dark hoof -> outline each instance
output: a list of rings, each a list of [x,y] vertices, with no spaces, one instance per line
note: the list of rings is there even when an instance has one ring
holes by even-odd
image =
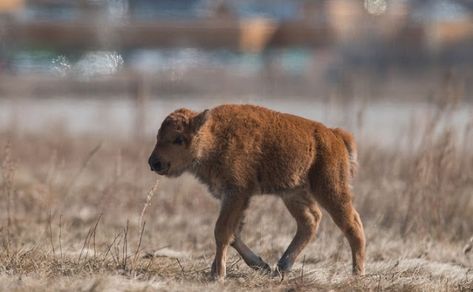
[[[216,274],[216,264],[215,259],[212,263],[211,268],[211,274],[212,276]]]
[[[364,269],[358,268],[354,268],[352,272],[352,275],[355,276],[364,276],[365,274],[365,273]]]
[[[285,271],[283,270],[278,266],[276,266],[275,270],[271,272],[271,277],[275,278],[279,278],[281,282],[282,281],[284,280],[285,276],[289,271]]]

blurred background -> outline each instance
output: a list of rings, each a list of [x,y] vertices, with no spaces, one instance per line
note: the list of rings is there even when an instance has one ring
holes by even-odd
[[[155,131],[164,115],[177,107],[186,106],[197,110],[224,102],[263,104],[279,110],[288,111],[355,130],[357,122],[378,127],[378,122],[391,126],[407,121],[412,108],[422,108],[472,100],[473,84],[473,2],[466,0],[322,0],[318,1],[220,0],[0,0],[0,126],[17,126],[19,131],[35,130],[45,127],[46,120],[70,131],[106,133],[114,125],[119,134],[138,136]],[[340,113],[345,107],[350,109],[351,115]]]

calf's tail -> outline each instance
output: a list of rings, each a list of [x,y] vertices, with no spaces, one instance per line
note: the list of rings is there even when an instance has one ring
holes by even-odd
[[[340,137],[343,141],[348,152],[349,158],[350,170],[350,174],[352,178],[356,175],[358,168],[358,166],[357,149],[355,140],[352,134],[344,130],[339,128],[334,128],[336,129],[332,129],[332,130],[336,136]]]

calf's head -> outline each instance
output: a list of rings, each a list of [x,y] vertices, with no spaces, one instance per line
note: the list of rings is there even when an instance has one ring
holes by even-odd
[[[190,167],[195,159],[194,156],[192,146],[193,139],[197,132],[207,119],[208,115],[208,110],[198,113],[192,111],[184,108],[175,111],[168,115],[162,123],[157,135],[157,139],[156,144],[149,158],[148,162],[151,170],[161,175],[175,177],[180,175]]]

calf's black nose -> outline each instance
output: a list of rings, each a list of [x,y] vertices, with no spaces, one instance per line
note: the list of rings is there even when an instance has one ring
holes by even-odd
[[[163,167],[163,165],[160,160],[154,159],[150,157],[148,162],[150,167],[151,171],[161,171]]]
[[[157,171],[161,171],[162,169],[162,163],[160,161],[156,161],[153,165],[154,170]]]

